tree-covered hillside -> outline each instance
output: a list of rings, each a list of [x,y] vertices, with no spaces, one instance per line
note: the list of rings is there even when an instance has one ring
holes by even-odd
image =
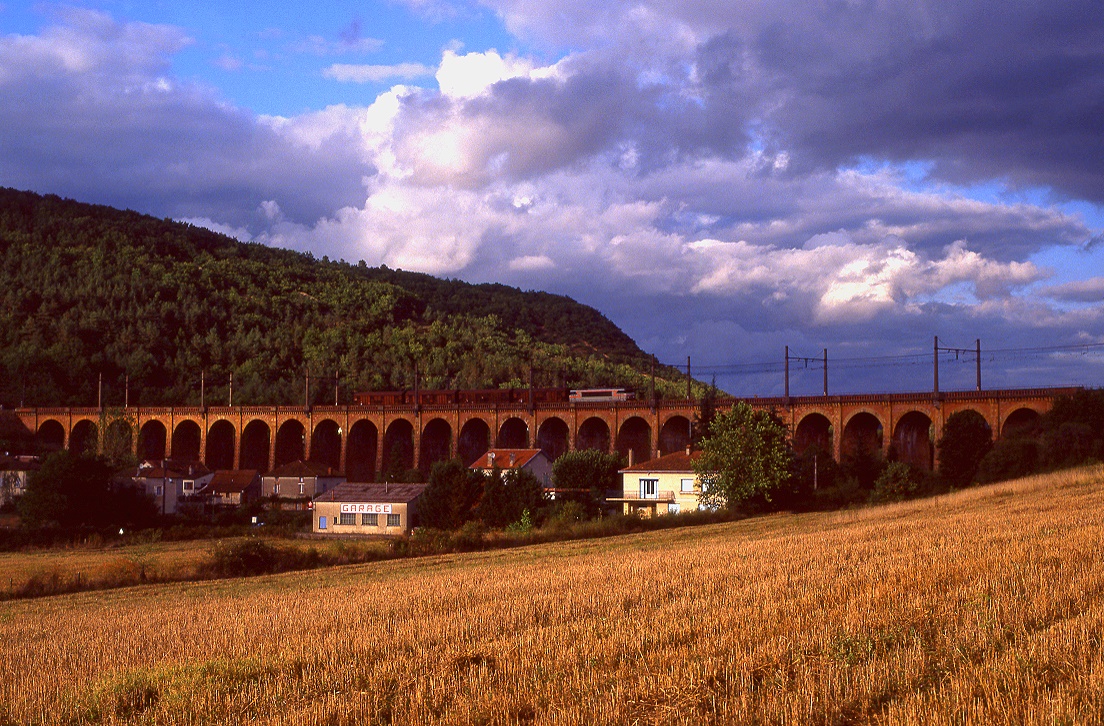
[[[104,376],[104,405],[122,405],[128,376],[130,404],[197,404],[204,374],[209,405],[227,402],[232,373],[234,404],[302,403],[306,371],[310,371],[312,402],[333,402],[336,375],[343,404],[354,390],[412,388],[416,368],[422,388],[527,386],[532,364],[537,385],[597,386],[616,385],[650,391],[649,359],[632,340],[598,312],[562,296],[436,279],[428,275],[350,264],[233,240],[201,228],[130,212],[0,188],[0,405],[95,405],[99,374]],[[660,370],[659,392],[684,390],[675,370]]]

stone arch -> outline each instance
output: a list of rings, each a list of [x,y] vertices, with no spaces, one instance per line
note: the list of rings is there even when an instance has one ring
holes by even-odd
[[[305,442],[305,428],[301,422],[295,419],[290,419],[283,422],[278,429],[275,439],[274,452],[274,466],[279,467],[285,464],[306,459]]]
[[[634,415],[623,422],[618,433],[616,446],[617,452],[623,456],[626,462],[641,463],[651,458],[651,426],[642,418]]]
[[[71,453],[78,455],[96,453],[99,446],[99,433],[97,425],[92,420],[82,419],[73,426],[69,439],[69,449]]]
[[[202,436],[201,428],[195,421],[185,420],[176,425],[172,435],[170,455],[172,459],[188,462],[195,462],[200,461]]]
[[[139,438],[138,455],[141,460],[161,460],[166,458],[167,432],[165,425],[159,420],[154,419],[146,422],[140,429]]]
[[[918,411],[910,411],[900,418],[896,425],[893,437],[893,443],[898,460],[909,464],[924,471],[932,471],[934,464],[934,443],[932,439],[932,420],[925,414]]]
[[[372,421],[360,420],[352,425],[348,436],[346,452],[346,473],[349,481],[366,482],[375,480],[375,467],[378,449],[378,430]]]
[[[568,451],[570,447],[570,430],[566,422],[557,417],[550,417],[543,421],[538,430],[536,444],[550,460],[554,461]]]
[[[796,427],[793,438],[794,453],[801,454],[812,446],[821,451],[830,453],[834,450],[832,438],[833,434],[831,421],[822,413],[810,413],[803,417]]]
[[[204,461],[207,467],[212,470],[228,470],[234,468],[234,459],[236,432],[234,426],[230,421],[224,419],[214,422],[208,431],[206,442],[206,448]]]
[[[496,446],[499,448],[528,448],[529,444],[529,428],[527,423],[522,418],[512,417],[505,420],[502,424],[498,434]]]
[[[882,450],[884,435],[884,431],[882,423],[874,414],[863,411],[855,414],[845,423],[841,444],[842,453],[845,457],[868,456],[877,456]]]
[[[271,450],[271,429],[265,421],[258,419],[253,419],[243,429],[240,444],[240,468],[245,469],[253,469],[267,473]]]
[[[326,465],[336,471],[341,468],[341,457],[342,431],[337,422],[331,419],[321,420],[315,427],[311,439],[310,460]]]
[[[659,452],[661,456],[680,451],[684,451],[690,442],[690,420],[684,416],[676,415],[669,418],[662,426],[659,433]]]
[[[458,439],[458,455],[465,465],[469,466],[490,449],[490,427],[482,418],[473,418],[465,422],[461,429]]]
[[[396,419],[387,427],[384,437],[383,464],[385,476],[393,476],[414,468],[414,432],[412,424],[407,419]]]
[[[1038,426],[1041,418],[1040,414],[1033,409],[1024,407],[1017,409],[1009,414],[1006,418],[1001,429],[1001,438],[1026,435],[1033,433]]]
[[[592,417],[585,420],[580,426],[577,433],[576,446],[577,450],[597,450],[606,453],[610,452],[610,429],[606,421],[598,417]]]
[[[419,468],[423,475],[428,474],[434,462],[448,460],[451,455],[452,428],[444,419],[434,418],[424,426],[420,439]]]
[[[41,452],[46,453],[51,453],[62,450],[65,444],[65,430],[63,425],[57,420],[50,419],[42,422],[39,427],[35,435],[36,448]]]

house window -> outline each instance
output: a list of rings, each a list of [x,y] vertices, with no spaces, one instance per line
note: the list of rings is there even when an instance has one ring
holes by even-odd
[[[319,516],[319,530],[323,530],[327,529],[327,516]]]
[[[154,490],[154,495],[157,496],[162,496],[163,494],[163,485],[157,484],[159,485],[155,485]]]
[[[299,485],[299,494],[304,496],[305,492],[305,484],[301,481],[300,481],[298,487]]]
[[[275,495],[279,495],[280,491],[280,485],[278,481],[274,484],[273,490],[273,494]]]
[[[186,492],[192,492],[195,488],[195,484],[194,480],[184,480],[183,485],[183,490]]]
[[[640,479],[640,497],[643,499],[653,499],[657,498],[658,486],[658,479]]]
[[[682,478],[681,481],[681,492],[694,492],[694,478]]]
[[[340,514],[340,519],[339,523],[342,525],[356,525],[356,518],[355,513],[344,512]]]
[[[668,514],[678,514],[680,510],[678,502],[672,502],[668,504],[668,508],[667,510]]]
[[[363,513],[361,522],[362,526],[378,527],[378,513]]]
[[[397,527],[401,526],[401,519],[399,514],[387,514],[387,527]]]

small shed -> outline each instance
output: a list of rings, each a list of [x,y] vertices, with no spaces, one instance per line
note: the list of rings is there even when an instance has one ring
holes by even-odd
[[[313,530],[316,534],[337,535],[407,535],[417,524],[419,502],[428,485],[403,483],[363,483],[345,482],[316,497],[314,502]]]

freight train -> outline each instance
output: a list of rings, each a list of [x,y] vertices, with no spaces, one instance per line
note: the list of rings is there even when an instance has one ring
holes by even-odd
[[[571,389],[562,388],[510,388],[506,389],[446,390],[421,390],[416,393],[412,390],[359,392],[354,394],[355,406],[404,406],[417,404],[421,406],[448,405],[499,404],[529,404],[531,391],[533,403],[576,403],[626,401],[635,399],[634,392],[619,388]]]

